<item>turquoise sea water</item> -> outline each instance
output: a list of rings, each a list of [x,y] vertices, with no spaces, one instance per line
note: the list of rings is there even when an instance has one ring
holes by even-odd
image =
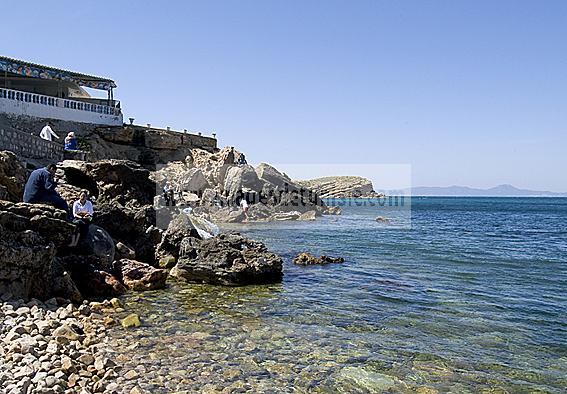
[[[200,390],[267,392],[388,392],[527,392],[565,392],[567,385],[567,198],[412,198],[412,229],[399,229],[374,221],[376,216],[385,214],[370,206],[343,206],[343,216],[328,216],[314,222],[245,225],[240,231],[265,243],[285,258],[283,284],[237,288],[173,284],[166,290],[127,296],[128,309],[140,312],[145,326],[133,334],[139,345],[135,350],[126,348],[133,341],[124,341],[122,352],[133,355],[131,361],[159,371],[147,374],[147,388],[157,391]],[[290,260],[301,251],[345,257],[346,263],[317,267],[294,266]],[[166,364],[176,378],[160,383]],[[124,335],[118,329],[114,335],[119,338]]]

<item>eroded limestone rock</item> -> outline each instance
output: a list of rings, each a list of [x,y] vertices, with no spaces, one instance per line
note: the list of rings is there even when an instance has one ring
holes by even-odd
[[[282,259],[274,253],[269,252],[263,243],[248,239],[238,234],[221,234],[221,235],[202,241],[195,238],[186,237],[181,244],[179,261],[170,274],[178,279],[195,283],[205,283],[236,286],[241,285],[269,283],[280,282],[283,276],[282,269]]]

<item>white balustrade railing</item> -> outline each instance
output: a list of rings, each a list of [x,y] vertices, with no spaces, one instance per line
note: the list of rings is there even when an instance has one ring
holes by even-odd
[[[121,109],[105,105],[87,103],[85,102],[60,98],[10,89],[4,88],[0,88],[0,99],[7,99],[11,100],[38,104],[48,106],[65,108],[69,109],[117,116],[121,115]]]

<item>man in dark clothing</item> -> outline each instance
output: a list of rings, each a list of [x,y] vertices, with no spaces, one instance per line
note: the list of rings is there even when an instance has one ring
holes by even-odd
[[[37,204],[42,203],[50,204],[57,208],[65,210],[69,216],[69,209],[68,205],[55,190],[57,183],[54,177],[56,170],[56,164],[51,164],[46,167],[34,170],[31,174],[25,186],[23,200],[27,203]]]

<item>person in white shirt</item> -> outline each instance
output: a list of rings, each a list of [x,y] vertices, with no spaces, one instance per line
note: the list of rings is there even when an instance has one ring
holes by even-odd
[[[84,239],[88,233],[89,227],[93,217],[94,213],[93,207],[91,201],[88,200],[88,190],[82,190],[79,197],[79,200],[75,201],[73,205],[73,223],[78,227],[78,233],[75,234],[70,246],[73,247],[77,245],[80,239]]]
[[[249,205],[245,197],[243,196],[240,201],[239,204],[246,218],[246,221],[248,218],[248,213]]]
[[[39,136],[43,139],[48,141],[52,141],[52,137],[59,139],[59,136],[57,136],[51,127],[51,123],[49,121],[43,128],[40,133]]]

